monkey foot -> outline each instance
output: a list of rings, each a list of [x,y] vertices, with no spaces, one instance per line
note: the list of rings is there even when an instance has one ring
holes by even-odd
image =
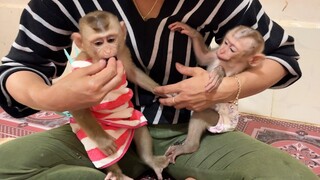
[[[165,155],[169,157],[170,161],[170,163],[175,163],[175,161],[176,157],[183,154],[187,154],[192,153],[198,150],[199,146],[199,145],[196,144],[192,145],[184,143],[183,144],[177,145],[173,145],[169,147],[165,154]]]
[[[148,166],[152,168],[157,176],[158,179],[160,180],[164,179],[162,177],[162,173],[163,169],[167,167],[170,161],[169,160],[166,156],[153,156],[152,160],[148,162],[145,162],[149,165]]]

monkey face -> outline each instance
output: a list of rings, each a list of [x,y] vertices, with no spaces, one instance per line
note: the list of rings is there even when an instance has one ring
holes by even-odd
[[[88,55],[92,58],[93,62],[96,62],[102,59],[108,60],[111,57],[116,57],[118,52],[119,46],[121,39],[121,31],[111,29],[101,32],[96,32],[92,29],[88,27],[83,31],[82,36],[83,48]]]
[[[117,55],[118,43],[117,35],[108,35],[106,36],[98,39],[92,43],[92,44],[94,48],[97,53],[98,57],[101,59],[109,59],[109,58]]]
[[[249,63],[249,57],[246,53],[249,47],[248,48],[248,43],[251,43],[250,39],[246,38],[242,39],[239,39],[235,38],[229,34],[227,34],[222,43],[219,47],[217,51],[217,56],[220,61],[220,65],[224,67],[228,76],[232,74],[235,74],[240,72],[247,68]]]

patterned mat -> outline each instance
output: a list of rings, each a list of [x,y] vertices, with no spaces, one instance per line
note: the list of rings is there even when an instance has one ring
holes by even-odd
[[[312,125],[295,122],[284,121],[282,120],[243,113],[241,114],[239,123],[237,127],[237,130],[241,131],[263,142],[280,149],[290,154],[299,160],[311,169],[316,174],[320,177],[320,125]],[[33,133],[42,131],[60,126],[64,124],[68,123],[68,117],[52,112],[40,112],[25,118],[16,119],[11,117],[0,108],[0,138],[13,138],[22,136]]]
[[[299,160],[311,169],[316,174],[320,177],[320,126],[316,125],[303,124],[301,123],[268,118],[249,114],[242,114],[238,125],[237,130],[241,131],[263,142],[269,144],[286,152],[290,154],[294,157]]]
[[[0,138],[13,138],[22,136],[37,132],[39,132],[50,129],[60,126],[69,122],[68,117],[58,114],[54,112],[39,112],[33,115],[23,118],[21,118],[17,119],[12,117],[6,113],[0,108]]]

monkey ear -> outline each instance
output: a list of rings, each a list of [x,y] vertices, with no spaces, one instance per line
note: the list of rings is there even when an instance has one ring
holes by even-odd
[[[72,32],[71,38],[77,47],[81,50],[82,50],[82,38],[80,33],[76,32],[74,32],[73,34]]]
[[[253,56],[249,61],[249,65],[252,67],[258,66],[259,65],[263,63],[261,62],[265,59],[265,55],[263,54],[257,54]]]
[[[126,39],[127,31],[127,29],[125,25],[124,21],[120,21],[120,26],[124,36],[124,39]]]

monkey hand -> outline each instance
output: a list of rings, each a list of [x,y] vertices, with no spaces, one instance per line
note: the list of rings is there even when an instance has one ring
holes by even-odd
[[[178,31],[182,34],[184,34],[190,37],[191,38],[195,38],[199,36],[200,34],[195,29],[184,23],[180,22],[175,22],[171,24],[167,27],[172,31]]]
[[[170,161],[170,160],[167,156],[163,155],[161,156],[153,156],[151,160],[152,161],[147,161],[146,164],[153,169],[156,175],[158,180],[163,180],[162,172],[163,170],[164,169],[169,165]]]
[[[166,155],[167,157],[168,158],[170,163],[175,164],[175,160],[177,155],[176,155],[175,151],[176,153],[177,146],[170,146],[165,153],[165,157]]]
[[[116,153],[117,149],[117,144],[116,146],[115,139],[113,137],[106,133],[102,136],[98,136],[93,139],[93,140],[96,144],[99,149],[105,154],[109,156],[115,153]]]
[[[218,88],[218,87],[222,81],[223,77],[225,77],[226,74],[224,68],[220,65],[214,68],[214,69],[210,71],[209,76],[209,81],[205,88],[205,89],[207,92],[211,92],[214,89]]]

